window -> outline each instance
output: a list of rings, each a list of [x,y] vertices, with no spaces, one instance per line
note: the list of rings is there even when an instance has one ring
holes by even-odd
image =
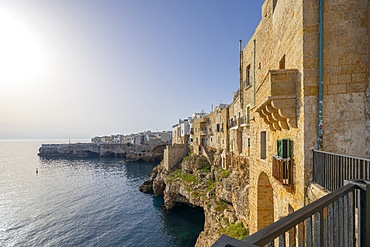
[[[250,156],[250,145],[251,147],[250,143],[250,139],[248,136],[247,143],[247,155]]]
[[[262,131],[261,134],[261,139],[260,137],[261,143],[261,149],[260,147],[261,153],[261,159],[266,159],[266,131]]]
[[[216,127],[216,131],[219,132],[220,132],[220,124],[217,124]]]
[[[289,158],[291,156],[290,147],[290,139],[288,138],[284,138],[286,139],[278,140],[277,141],[277,155],[283,158]]]
[[[246,74],[245,87],[249,86],[250,84],[250,66],[249,64],[246,68]]]
[[[246,112],[247,110],[246,115],[246,123],[250,123],[250,106],[248,106]]]

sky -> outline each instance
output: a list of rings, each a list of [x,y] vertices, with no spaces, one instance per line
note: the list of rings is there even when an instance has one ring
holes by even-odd
[[[187,118],[195,112],[210,112],[213,106],[223,103],[231,104],[233,92],[237,90],[239,85],[239,40],[243,40],[243,47],[251,37],[261,19],[262,0],[61,0],[57,1],[43,0],[0,0],[0,139],[85,138],[115,134],[129,134],[147,130],[156,131],[168,130],[182,118]]]

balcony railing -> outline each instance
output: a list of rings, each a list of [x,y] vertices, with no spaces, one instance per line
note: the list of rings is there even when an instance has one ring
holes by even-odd
[[[273,156],[272,163],[272,174],[278,181],[284,185],[288,186],[292,186],[293,184],[293,163],[289,157],[285,159],[278,156]]]
[[[230,128],[233,128],[238,126],[237,120],[234,120],[230,121]]]
[[[343,155],[336,154],[317,150],[313,150],[313,181],[314,181],[323,187],[331,191],[333,191],[339,188],[344,185],[344,180],[348,180],[361,179],[370,180],[370,159],[366,159]]]
[[[246,117],[248,116],[243,116],[239,118],[239,122],[241,126],[248,126],[250,124],[250,120]]]
[[[200,133],[200,135],[207,135],[207,131],[205,130],[201,130]]]
[[[345,185],[337,190],[296,211],[289,215],[242,240],[239,240],[223,235],[211,246],[216,247],[230,247],[275,246],[357,246],[370,246],[370,181],[357,180],[355,181],[346,181]],[[357,216],[358,224],[354,223]],[[355,201],[357,197],[357,205]]]

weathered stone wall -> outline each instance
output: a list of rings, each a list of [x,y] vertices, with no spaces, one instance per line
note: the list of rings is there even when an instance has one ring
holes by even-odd
[[[243,143],[250,137],[250,188],[249,192],[250,210],[250,232],[254,232],[262,225],[271,223],[288,214],[289,205],[295,210],[304,205],[304,162],[303,137],[304,119],[301,86],[302,81],[303,43],[302,2],[279,0],[274,10],[272,1],[266,0],[262,8],[262,19],[253,36],[246,45],[243,51],[243,66],[251,66],[250,80],[252,84],[244,89],[244,105],[251,108],[250,118],[252,119],[243,136]],[[272,177],[272,155],[277,154],[277,139],[290,138],[292,144],[292,157],[294,161],[294,186],[288,188]],[[271,120],[262,114],[264,105],[269,103],[269,96],[278,95],[280,104],[286,98],[283,94],[289,94],[289,99],[293,100],[295,124],[287,127],[278,124],[282,129],[271,129],[270,124]],[[282,83],[288,85],[294,83],[294,91],[284,90],[270,86],[273,80],[280,80],[279,76],[271,78],[270,71],[275,69],[279,74],[279,69],[282,71],[286,69],[294,69],[298,71],[293,79],[289,82],[282,78]],[[266,131],[266,159],[261,157],[261,131]],[[260,209],[264,205],[271,205],[268,211],[273,214],[273,218],[259,216],[264,209]],[[260,196],[264,194],[273,195],[270,197]],[[261,186],[266,189],[261,190]]]
[[[278,0],[274,9],[272,0],[266,0],[263,6],[262,19],[253,36],[243,49],[243,79],[246,79],[246,68],[250,65],[250,80],[252,84],[243,89],[244,95],[244,104],[252,107],[250,128],[245,130],[251,139],[251,160],[250,219],[251,233],[258,229],[259,195],[260,174],[265,173],[270,181],[273,194],[274,221],[289,213],[289,208],[296,210],[305,204],[305,191],[312,178],[312,151],[317,145],[318,63],[318,41],[319,7],[317,1],[296,1]],[[345,1],[329,0],[324,2],[324,75],[323,146],[325,151],[340,153],[363,157],[369,157],[369,105],[366,93],[369,83],[369,2],[365,0],[357,0]],[[295,108],[296,126],[278,129],[271,129],[271,123],[276,122],[274,111],[283,112],[276,106],[282,96],[274,96],[273,79],[270,74],[272,70],[282,71],[286,69],[297,69],[295,95],[290,94],[290,98],[295,97]],[[290,188],[282,186],[271,174],[272,155],[277,153],[276,141],[283,138],[290,138],[294,164],[293,173],[294,186]],[[261,131],[266,131],[266,159],[261,158]]]
[[[164,150],[163,165],[166,169],[168,171],[169,171],[182,161],[181,160],[185,157],[188,152],[187,144],[176,144],[172,145],[168,145]]]

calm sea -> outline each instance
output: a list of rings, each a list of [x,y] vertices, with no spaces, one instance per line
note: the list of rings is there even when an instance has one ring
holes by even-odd
[[[151,171],[155,164],[151,163],[127,163],[123,160],[111,159],[65,160],[50,160],[40,159],[37,154],[42,141],[0,141],[0,246],[193,246],[199,233],[203,229],[204,215],[202,210],[186,207],[182,207],[170,214],[163,213],[160,208],[163,203],[163,199],[144,194],[138,190],[138,186],[145,180],[149,178]]]

